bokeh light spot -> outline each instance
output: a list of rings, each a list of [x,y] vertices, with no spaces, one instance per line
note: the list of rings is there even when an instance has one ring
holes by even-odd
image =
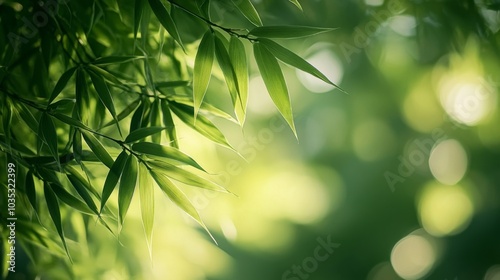
[[[391,253],[391,263],[394,269],[399,276],[405,279],[418,279],[426,275],[430,270],[434,264],[436,259],[436,253],[430,242],[424,237],[416,235],[409,235],[398,242],[394,247]]]
[[[446,140],[439,143],[432,151],[429,158],[429,167],[434,177],[441,183],[449,185],[453,185],[459,182],[463,177],[467,169],[468,161],[466,153],[464,149],[458,141],[454,140]]]

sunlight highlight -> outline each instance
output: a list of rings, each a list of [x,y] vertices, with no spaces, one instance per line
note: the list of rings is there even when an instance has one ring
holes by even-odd
[[[464,176],[466,172],[468,163],[466,152],[460,143],[455,140],[445,140],[436,145],[431,152],[429,159],[429,165],[431,172],[436,179],[440,182],[447,185],[453,185],[459,182]]]
[[[405,279],[419,279],[425,276],[430,271],[436,260],[436,253],[431,243],[424,237],[416,235],[409,235],[398,242],[394,247],[391,253],[391,263],[394,269],[399,276]]]

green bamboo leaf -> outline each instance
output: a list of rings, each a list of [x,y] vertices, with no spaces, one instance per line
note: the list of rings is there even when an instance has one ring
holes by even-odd
[[[176,148],[162,145],[153,143],[143,142],[139,142],[141,143],[136,143],[132,145],[132,150],[140,153],[158,157],[165,158],[177,161],[194,167],[200,170],[205,171],[196,161]]]
[[[164,175],[153,170],[152,169],[151,174],[153,178],[156,182],[162,191],[166,194],[169,199],[173,202],[186,213],[190,216],[196,221],[204,228],[214,241],[215,240],[208,230],[208,229],[203,222],[196,209],[188,199],[184,193],[172,182]]]
[[[53,116],[63,122],[69,125],[74,127],[79,128],[86,130],[89,129],[88,127],[81,122],[75,119],[60,113],[55,113]]]
[[[91,71],[88,72],[93,72],[96,76],[101,77],[109,82],[116,85],[122,85],[123,83],[111,73],[108,71],[100,67],[96,66],[92,64],[88,64],[87,67],[87,69]]]
[[[202,103],[199,112],[228,120],[232,122],[237,122],[233,117],[220,109],[206,102]],[[186,96],[175,95],[168,98],[170,98],[177,103],[183,104],[188,106],[190,107],[194,107],[194,102],[190,97]]]
[[[237,104],[235,108],[236,115],[241,125],[243,125],[245,120],[246,112],[246,108],[248,100],[248,73],[247,58],[244,46],[242,42],[235,36],[231,36],[229,44],[229,54],[235,73],[238,83],[239,90],[239,94]]]
[[[326,28],[303,26],[264,26],[260,27],[257,27],[251,30],[248,34],[260,38],[298,38],[316,35],[318,34],[335,30],[335,28]]]
[[[331,81],[322,73],[317,69],[305,60],[294,53],[273,41],[268,39],[259,39],[259,42],[265,46],[276,58],[283,62],[312,75],[316,77],[329,84],[334,86],[343,92],[346,93],[345,91]]]
[[[87,131],[82,130],[82,135],[86,142],[90,148],[104,165],[106,165],[110,169],[113,164],[113,160],[112,158],[104,147],[97,138],[95,138],[92,134]]]
[[[198,115],[195,126],[194,119],[194,109],[193,107],[171,101],[170,103],[170,107],[174,113],[183,122],[207,138],[217,143],[227,147],[234,150],[230,145],[222,132],[208,119],[202,115]]]
[[[257,26],[262,26],[262,22],[260,17],[257,11],[254,6],[250,0],[232,0],[232,1],[244,16],[253,24]]]
[[[139,128],[141,128],[143,119],[147,108],[145,107],[147,106],[146,102],[141,102],[139,106],[136,110],[132,116],[130,124],[130,128],[129,131],[132,132]]]
[[[297,0],[288,0],[293,4],[299,9],[302,11],[303,11],[302,7],[299,1]]]
[[[147,169],[143,164],[139,164],[139,184],[140,200],[142,220],[147,242],[150,255],[150,258],[152,258],[152,236],[154,220],[154,190],[153,183]]]
[[[195,107],[194,114],[195,120],[207,90],[211,75],[214,57],[215,46],[214,43],[214,38],[211,30],[208,30],[203,37],[200,43],[197,54],[195,60],[194,66],[193,81],[193,96]]]
[[[95,203],[84,185],[74,176],[68,173],[67,177],[77,192],[83,200],[92,211],[93,212],[98,215],[100,213],[99,212]]]
[[[39,126],[38,120],[37,120],[29,109],[23,104],[15,104],[14,108],[15,108],[14,112],[18,112],[20,116],[30,129],[37,134],[38,134],[38,130]]]
[[[158,98],[157,100],[155,100],[151,106],[150,122],[149,126],[150,125],[153,127],[160,127],[161,125],[161,115],[160,102]],[[160,143],[161,141],[161,133],[157,133],[155,134],[151,134],[151,136],[152,142],[156,143]]]
[[[226,47],[228,44],[227,40],[219,33],[215,37],[215,53],[220,67],[224,75],[226,83],[228,87],[231,97],[233,103],[233,107],[236,109],[237,105],[242,107],[237,77]]]
[[[35,211],[36,213],[38,208],[38,207],[36,191],[34,182],[33,173],[30,171],[29,170],[26,176],[26,180],[25,184],[26,184],[25,188],[26,194],[31,205]]]
[[[130,115],[140,104],[141,103],[141,99],[139,98],[137,99],[131,103],[117,115],[117,121],[119,122]],[[99,130],[101,130],[106,127],[116,124],[116,120],[112,119],[114,120],[112,120],[105,124],[100,127]]]
[[[137,181],[138,170],[137,161],[134,155],[129,155],[126,162],[123,170],[123,174],[120,182],[118,196],[119,223],[120,226],[122,226],[127,212],[131,202],[136,185]]]
[[[156,88],[170,88],[183,87],[187,87],[190,85],[190,81],[187,81],[181,80],[179,81],[170,81],[156,82],[155,85]]]
[[[47,113],[43,113],[41,116],[39,123],[40,123],[39,130],[39,134],[42,138],[42,139],[48,146],[51,154],[57,161],[59,160],[58,153],[58,139],[55,126],[53,121],[51,117]]]
[[[107,201],[114,190],[117,184],[122,173],[124,167],[127,160],[127,153],[124,151],[122,151],[117,158],[110,169],[105,181],[102,193],[101,199],[101,203],[100,212],[102,212],[104,208]]]
[[[179,147],[178,142],[175,125],[173,121],[172,115],[171,112],[170,107],[167,100],[162,100],[161,102],[161,106],[163,121],[163,125],[166,127],[169,140],[172,146],[178,149]]]
[[[254,45],[254,54],[258,67],[268,91],[274,103],[291,128],[297,138],[296,128],[294,124],[291,103],[284,77],[278,62],[271,52],[261,44],[257,42]]]
[[[58,200],[54,192],[51,188],[48,183],[44,183],[44,192],[45,198],[49,213],[58,233],[61,240],[66,253],[70,260],[72,262],[66,242],[62,226],[59,204]]]
[[[82,68],[78,68],[76,75],[76,79],[75,84],[76,88],[75,95],[77,105],[75,115],[78,119],[84,123],[87,123],[90,115],[90,110],[88,110],[90,102],[90,98],[88,92],[88,87],[87,83],[86,74]]]
[[[50,110],[56,110],[63,111],[67,110],[68,111],[72,109],[76,102],[76,99],[72,99],[64,98],[66,99],[61,99],[58,101],[51,104],[47,107]]]
[[[149,164],[153,167],[158,167],[157,172],[161,172],[173,179],[180,182],[193,186],[213,191],[228,193],[230,192],[223,187],[213,182],[188,171],[171,164],[165,162],[159,161],[150,161]]]
[[[68,166],[65,166],[65,170],[68,172],[76,179],[80,182],[82,186],[97,198],[100,199],[100,195],[96,189],[91,185],[88,179],[83,177],[77,169],[70,165],[66,165]],[[82,169],[86,166],[82,165],[81,165]]]
[[[49,99],[48,104],[51,104],[53,100],[55,100],[60,93],[66,86],[68,82],[75,72],[77,68],[78,67],[72,67],[64,73],[61,76],[55,86]]]
[[[102,57],[98,58],[92,62],[92,64],[97,65],[101,65],[101,66],[105,65],[114,64],[119,64],[145,58],[142,56],[108,56],[106,57]]]
[[[80,164],[81,164],[83,152],[82,135],[80,131],[78,130],[76,130],[74,135],[73,136],[73,153],[76,161]]]
[[[144,4],[143,0],[135,0],[134,5],[134,40],[137,39],[137,35],[143,12]],[[145,34],[141,34],[142,37]]]
[[[51,184],[51,186],[58,198],[67,205],[72,208],[84,214],[91,215],[95,214],[94,213],[83,201],[78,198],[74,196],[65,189],[59,185],[57,184]]]
[[[147,137],[148,136],[153,135],[159,133],[166,129],[163,127],[146,127],[144,128],[140,128],[130,133],[126,138],[124,142],[125,143],[131,143]]]
[[[102,103],[104,104],[111,114],[116,123],[118,130],[121,136],[121,132],[119,124],[116,113],[113,99],[111,95],[111,93],[104,79],[95,73],[91,71],[89,71],[89,73],[95,89]]]
[[[185,50],[184,46],[181,39],[176,25],[171,16],[164,5],[160,0],[149,0],[149,3],[152,10],[161,24],[178,44],[180,45],[183,50]]]

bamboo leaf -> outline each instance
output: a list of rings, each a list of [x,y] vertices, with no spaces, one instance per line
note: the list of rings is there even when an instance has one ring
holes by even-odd
[[[257,11],[254,6],[250,0],[232,0],[232,1],[244,16],[253,24],[257,26],[262,26],[262,22],[260,17]]]
[[[302,7],[299,1],[297,0],[288,0],[293,4],[299,9],[302,11],[303,11]]]
[[[220,67],[224,75],[226,83],[228,87],[231,97],[233,103],[233,107],[236,109],[237,106],[242,106],[240,97],[239,88],[237,77],[226,47],[228,43],[226,39],[219,33],[219,36],[215,36],[215,53]]]
[[[119,64],[145,58],[142,56],[108,56],[106,57],[102,57],[98,58],[92,62],[92,64],[97,65],[101,65],[101,66],[105,65],[114,64]]]
[[[143,0],[135,0],[134,5],[134,40],[137,39],[137,35],[143,12],[144,4]],[[144,36],[144,34],[141,34],[141,36]]]
[[[137,181],[138,170],[137,161],[134,155],[129,155],[125,164],[121,181],[120,182],[118,196],[119,225],[122,226],[127,212],[131,202],[136,185]]]
[[[150,123],[151,127],[160,127],[161,125],[161,113],[160,104],[159,100],[155,100],[151,106]],[[157,133],[155,134],[151,134],[151,136],[152,142],[156,143],[160,143],[161,141],[161,134]]]
[[[91,71],[88,72],[93,72],[96,76],[101,77],[101,79],[107,80],[109,82],[116,85],[122,85],[123,83],[111,73],[108,71],[100,67],[96,66],[92,64],[88,64],[87,67],[87,69]]]
[[[110,169],[113,164],[113,160],[112,158],[104,147],[97,138],[96,138],[90,133],[86,131],[82,130],[82,135],[86,142],[90,148],[104,165],[106,165]]]
[[[126,138],[124,142],[125,143],[131,143],[147,137],[148,136],[153,135],[159,133],[165,129],[164,127],[146,127],[144,128],[140,128],[130,133]]]
[[[55,86],[49,99],[48,104],[51,104],[53,100],[55,100],[60,93],[66,86],[68,82],[75,72],[77,68],[78,67],[72,67],[64,73],[61,76]]]
[[[88,127],[81,122],[77,120],[60,113],[55,113],[53,116],[63,122],[71,126],[84,129],[84,130],[89,129]]]
[[[33,173],[30,171],[29,170],[26,176],[26,184],[25,191],[26,189],[26,194],[31,205],[35,211],[36,212],[37,212],[38,207],[36,191],[34,182]]]
[[[206,227],[194,206],[192,204],[188,199],[184,193],[172,182],[164,175],[153,170],[152,169],[151,174],[153,178],[156,182],[162,191],[166,194],[169,199],[173,202],[186,213],[190,216],[196,221],[204,228],[214,241],[215,240]]]
[[[214,38],[211,30],[208,30],[203,37],[200,43],[197,54],[195,60],[194,66],[193,81],[193,96],[195,108],[194,113],[195,120],[207,90],[211,75],[214,57],[215,46],[214,43]]]
[[[166,128],[167,129],[168,137],[172,146],[178,149],[179,147],[178,142],[175,125],[173,121],[172,115],[171,112],[170,107],[167,100],[162,100],[161,103],[162,114],[163,120],[163,124]]]
[[[298,38],[311,36],[334,30],[336,28],[326,28],[303,26],[263,26],[261,27],[257,27],[253,29],[249,32],[249,36],[250,35],[261,38]]]
[[[77,192],[90,209],[96,214],[100,214],[95,203],[86,189],[83,185],[74,175],[68,174],[67,176],[69,180]]]
[[[285,119],[291,128],[297,138],[296,128],[294,124],[291,103],[286,84],[283,74],[277,60],[267,48],[259,43],[254,43],[254,54],[258,67],[270,96],[281,114]]]
[[[248,72],[247,59],[245,49],[243,44],[236,36],[231,36],[229,44],[229,54],[234,70],[238,83],[239,93],[235,108],[236,115],[241,125],[243,125],[245,120],[246,112],[246,108],[248,100]]]
[[[55,126],[53,121],[51,117],[46,113],[43,113],[41,116],[39,123],[40,123],[39,128],[39,134],[42,138],[44,142],[48,145],[51,154],[57,161],[59,160],[58,153],[58,139]]]
[[[122,151],[117,158],[110,169],[105,181],[102,193],[101,199],[101,203],[100,212],[104,209],[106,203],[116,186],[122,173],[124,167],[127,160],[127,155],[125,151]]]
[[[133,144],[132,149],[133,150],[140,153],[155,156],[157,157],[171,159],[194,167],[200,170],[205,171],[196,161],[176,148],[162,145],[153,143],[143,142]]]
[[[85,203],[78,198],[74,196],[65,189],[57,184],[51,184],[51,186],[58,198],[67,205],[76,210],[79,211],[84,214],[93,215],[94,213]]]
[[[150,255],[150,258],[152,258],[152,236],[154,220],[154,190],[153,183],[147,169],[143,164],[139,164],[139,184],[140,200],[142,220],[147,242]]]
[[[177,28],[176,25],[171,16],[164,5],[160,0],[149,0],[149,3],[152,10],[161,24],[178,44],[180,45],[183,50],[185,49],[181,39]]]
[[[329,84],[334,86],[343,92],[346,93],[345,91],[331,81],[322,73],[308,62],[294,53],[273,41],[268,39],[259,39],[259,42],[265,46],[275,57],[283,62],[312,75],[316,77]]]
[[[97,190],[90,184],[89,180],[85,178],[81,175],[79,171],[76,170],[73,166],[69,165],[68,164],[65,168],[65,170],[69,172],[74,178],[78,180],[85,189],[92,193],[95,197],[99,199],[101,198]],[[82,169],[84,168],[84,165],[81,165]]]
[[[141,101],[140,97],[133,102],[131,103],[117,115],[117,121],[119,122],[121,121],[128,116],[140,105]],[[116,120],[113,119],[107,123],[101,126],[99,129],[100,130],[111,125],[116,124]]]
[[[58,200],[54,192],[51,188],[48,183],[44,183],[44,193],[46,202],[49,212],[51,218],[54,224],[62,242],[64,248],[68,257],[71,259],[64,235],[61,219],[59,204]]]
[[[95,89],[102,103],[104,104],[111,114],[116,123],[118,130],[121,136],[121,132],[118,120],[116,114],[116,112],[114,102],[109,89],[106,83],[103,78],[99,76],[95,73],[91,71],[89,71],[89,73]]]
[[[207,138],[217,143],[227,147],[234,150],[230,145],[227,140],[223,134],[212,122],[202,115],[198,115],[196,125],[194,123],[194,116],[193,118],[194,111],[194,107],[170,101],[170,107],[174,113],[179,119],[192,128]]]
[[[232,116],[218,108],[206,102],[202,103],[199,112],[228,120],[232,122],[236,122],[236,121]],[[192,99],[190,97],[186,96],[174,95],[176,96],[171,96],[170,98],[177,103],[183,104],[192,107],[194,107],[194,103]]]
[[[156,82],[155,85],[156,88],[172,88],[181,87],[185,87],[189,86],[190,82],[191,81],[187,81],[182,80],[178,81],[170,81]]]
[[[213,191],[228,193],[230,192],[223,187],[211,181],[171,164],[165,162],[159,161],[153,161],[149,162],[150,165],[158,168],[158,172],[162,172],[169,177],[177,181],[193,186]]]

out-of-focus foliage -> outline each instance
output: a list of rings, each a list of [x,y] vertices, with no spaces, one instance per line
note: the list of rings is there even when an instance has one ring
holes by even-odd
[[[170,5],[155,0],[130,2],[95,1],[62,3],[58,12],[67,23],[52,29],[37,28],[36,37],[28,38],[29,26],[23,27],[23,14],[29,21],[39,8],[27,9],[32,3],[2,2],[2,32],[20,27],[28,41],[19,45],[22,51],[13,56],[6,40],[3,58],[17,57],[0,69],[3,81],[19,81],[5,88],[4,102],[2,147],[9,145],[19,154],[42,152],[26,165],[43,167],[18,171],[19,213],[25,210],[28,222],[18,221],[18,240],[24,244],[18,255],[19,275],[66,279],[69,274],[79,279],[401,279],[495,279],[500,276],[499,169],[500,143],[498,101],[499,41],[500,20],[497,1],[419,1],[415,0],[315,1],[209,1],[185,1]],[[184,211],[198,218],[197,210],[219,245],[214,245],[203,229],[192,224],[143,181],[157,181],[162,191],[175,198],[180,188],[191,201],[192,208],[181,198],[174,200]],[[61,207],[61,226],[73,263],[69,265],[57,223],[52,222],[58,211],[46,207],[54,192]],[[126,211],[126,219],[117,241],[106,226],[114,233]],[[55,170],[70,166],[55,178],[42,170],[46,167]],[[65,24],[81,27],[70,35],[63,32]],[[179,3],[200,17],[211,19],[212,25],[178,7]],[[130,186],[137,177],[139,189],[132,198]],[[11,95],[17,95],[31,102],[21,106]],[[341,86],[351,94],[341,96],[332,84]],[[149,172],[141,157],[161,172]],[[76,94],[82,96],[81,103],[64,99]],[[239,196],[222,195],[220,185]],[[214,183],[203,178],[203,170],[207,170]],[[148,215],[154,203],[154,226]],[[322,26],[290,30],[288,26]],[[118,182],[125,166],[127,179]],[[52,47],[43,36],[57,41]],[[48,187],[38,178],[50,178]],[[220,147],[229,145],[240,154]],[[240,54],[254,52],[255,59]],[[74,104],[84,104],[87,114]],[[123,142],[114,144],[106,135]],[[275,104],[286,121],[276,114]],[[243,133],[235,123],[244,124]],[[192,166],[181,170],[177,164]],[[184,187],[202,185],[205,189]],[[123,144],[132,150],[122,151]]]

